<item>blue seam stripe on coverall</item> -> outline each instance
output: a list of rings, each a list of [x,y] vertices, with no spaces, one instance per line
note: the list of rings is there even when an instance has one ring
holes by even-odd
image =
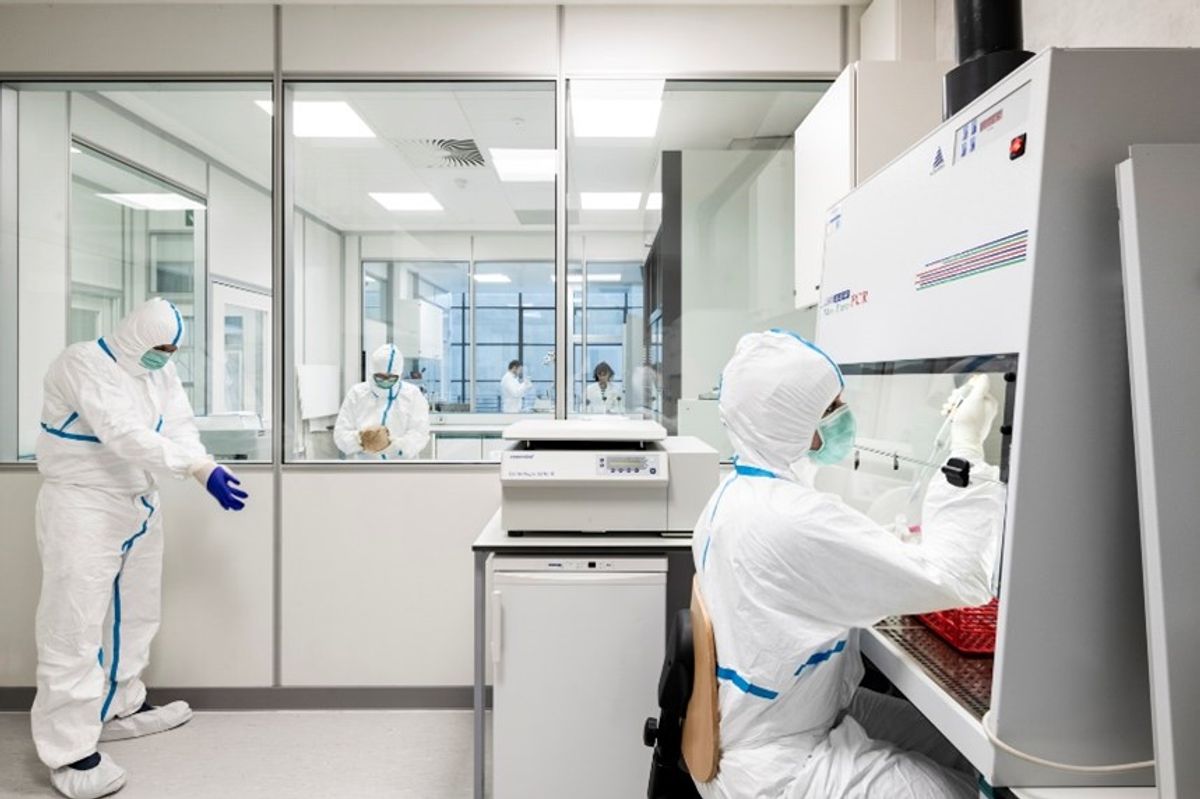
[[[388,393],[388,402],[383,412],[380,424],[386,426],[388,417],[396,395],[395,390],[397,386],[393,386]],[[396,351],[394,345],[390,347],[389,358],[386,369],[388,374],[392,374],[392,369],[394,365],[394,360]],[[383,461],[387,459],[386,454],[380,452],[380,457]]]
[[[79,441],[94,443],[100,443],[99,438],[95,436],[75,433],[69,433],[59,428],[53,428],[47,425],[44,421],[39,423],[44,431],[54,436],[68,440]]]
[[[735,476],[724,484],[710,514],[710,525],[714,518],[722,498],[727,489],[739,476],[744,475],[754,477],[765,477],[773,479],[778,479],[777,475],[768,470],[738,463],[736,456],[734,460]],[[701,560],[701,569],[706,568],[709,549],[711,545],[712,538],[711,533],[706,541]]]
[[[118,571],[113,583],[113,648],[109,676],[109,688],[100,712],[100,721],[104,721],[117,689],[117,674],[120,657],[120,639],[121,607],[120,584],[121,571]],[[136,540],[147,532],[150,520],[156,510],[143,495],[139,499],[148,512],[139,531],[124,542],[121,547],[122,557],[122,570],[124,565],[124,558]],[[100,657],[102,663],[103,650],[101,648]]]
[[[102,350],[115,362],[118,362],[116,357],[105,341],[103,337],[97,339],[97,343]]]
[[[842,652],[847,645],[847,641],[843,639],[838,641],[834,646],[827,650],[815,653],[796,669],[793,676],[799,676],[805,668],[818,666],[819,664],[829,660],[835,655]]]
[[[177,307],[172,303],[168,303],[174,313],[177,325],[176,333],[171,343],[173,346],[177,346],[183,334],[183,326],[180,313]]]
[[[840,387],[845,387],[845,381],[842,371],[836,362],[822,349],[796,332],[781,328],[773,328],[768,332],[791,336],[813,351],[819,354],[828,361],[833,368],[838,378]]]
[[[753,684],[738,674],[735,670],[717,665],[717,677],[728,681],[740,690],[750,695],[770,700],[775,699],[779,692]],[[777,475],[768,470],[735,462],[734,466],[736,474],[734,478],[726,483],[725,489],[739,476],[762,477],[777,479]],[[706,544],[702,561],[702,568],[704,567],[707,557],[708,548],[711,543],[711,536]],[[711,516],[715,517],[716,507],[720,501],[719,496]]]
[[[716,671],[717,678],[728,681],[746,694],[769,700],[773,700],[778,697],[778,692],[773,690],[756,685],[748,681],[732,669],[718,665]]]

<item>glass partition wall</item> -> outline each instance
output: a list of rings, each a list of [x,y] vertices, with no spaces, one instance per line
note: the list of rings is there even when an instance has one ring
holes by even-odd
[[[272,195],[272,121],[278,107],[266,82],[10,83],[0,88],[0,276],[13,290],[0,309],[0,382],[14,388],[0,405],[0,460],[31,459],[39,422],[42,375],[66,344],[100,337],[140,301],[159,295],[176,304],[190,329],[175,362],[207,444],[222,459],[269,460],[274,389],[284,391],[283,459],[290,462],[343,460],[332,430],[347,396],[373,378],[372,352],[391,344],[399,354],[393,369],[430,407],[430,441],[405,457],[460,461],[491,459],[503,428],[520,417],[553,416],[559,398],[568,415],[615,414],[658,419],[673,433],[698,435],[730,455],[715,409],[720,370],[744,332],[781,325],[811,334],[812,314],[794,305],[792,198],[796,182],[790,137],[827,86],[825,82],[609,80],[567,80],[565,129],[556,132],[555,81],[285,82],[283,98],[284,195]],[[283,205],[285,293],[273,294],[272,203]],[[556,291],[556,202],[566,201],[565,293]],[[284,342],[272,341],[278,309],[284,316]],[[275,346],[284,346],[282,375],[273,372]],[[568,175],[558,175],[558,146],[564,147]],[[563,383],[556,382],[558,358],[567,358]],[[555,352],[560,327],[568,347]]]
[[[499,447],[501,430],[520,416],[554,413],[555,311],[554,289],[556,166],[554,81],[287,83],[285,89],[286,170],[291,185],[286,270],[291,277],[289,338],[285,358],[295,369],[294,398],[287,403],[297,422],[286,429],[285,455],[288,460],[329,460],[359,457],[354,441],[335,435],[339,412],[364,414],[376,370],[370,358],[381,346],[394,346],[397,360],[391,369],[430,406],[429,441],[421,452],[404,453],[405,459],[484,460]],[[392,418],[398,412],[385,406],[380,418]]]
[[[68,344],[93,341],[111,332],[123,316],[150,297],[165,297],[179,309],[187,331],[172,361],[196,413],[204,442],[220,459],[270,460],[271,412],[271,124],[256,105],[270,101],[270,83],[243,82],[13,82],[0,86],[0,276],[7,287],[0,316],[0,383],[7,393],[0,414],[0,461],[32,460],[41,418],[42,380],[51,362]]]
[[[718,417],[716,400],[721,371],[744,332],[785,326],[810,336],[815,322],[811,309],[795,307],[793,199],[796,179],[792,149],[793,133],[827,88],[827,82],[640,80],[577,79],[568,81],[568,257],[573,311],[569,323],[571,389],[569,409],[575,414],[614,413],[658,419],[673,433],[699,436],[728,456],[732,454]]]

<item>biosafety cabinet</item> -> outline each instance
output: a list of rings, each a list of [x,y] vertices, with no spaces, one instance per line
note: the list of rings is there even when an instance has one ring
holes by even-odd
[[[916,530],[921,483],[937,478],[942,402],[973,373],[987,373],[1001,410],[985,449],[1008,488],[1001,561],[994,582],[1000,603],[995,657],[960,656],[910,619],[891,619],[862,635],[863,649],[995,786],[1153,785],[1150,708],[1127,357],[1114,171],[1132,143],[1200,141],[1200,52],[1182,50],[1048,50],[1026,63],[846,197],[828,215],[817,339],[847,372],[847,394],[860,413],[859,447],[847,462],[820,479],[882,522]],[[997,742],[1062,765],[1088,767],[1143,763],[1142,767],[1107,774],[1044,766],[1010,753]]]

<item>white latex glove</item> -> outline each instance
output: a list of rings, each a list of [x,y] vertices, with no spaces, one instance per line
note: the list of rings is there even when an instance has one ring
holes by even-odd
[[[991,430],[998,408],[997,402],[990,394],[990,384],[986,375],[975,376],[952,394],[948,403],[952,402],[958,407],[949,409],[951,416],[951,456],[980,462],[984,459],[983,444]]]

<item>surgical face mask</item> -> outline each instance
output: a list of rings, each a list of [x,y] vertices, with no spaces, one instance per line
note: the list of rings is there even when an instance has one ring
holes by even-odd
[[[143,354],[139,361],[140,365],[144,368],[151,371],[159,370],[166,366],[170,359],[171,353],[155,349],[150,349]]]
[[[375,384],[380,390],[389,391],[397,384],[399,377],[394,375],[382,378],[375,376],[373,378]]]
[[[817,431],[821,439],[821,447],[808,452],[810,459],[821,465],[830,465],[838,463],[848,456],[853,448],[856,432],[856,421],[848,405],[844,405],[820,420]]]

